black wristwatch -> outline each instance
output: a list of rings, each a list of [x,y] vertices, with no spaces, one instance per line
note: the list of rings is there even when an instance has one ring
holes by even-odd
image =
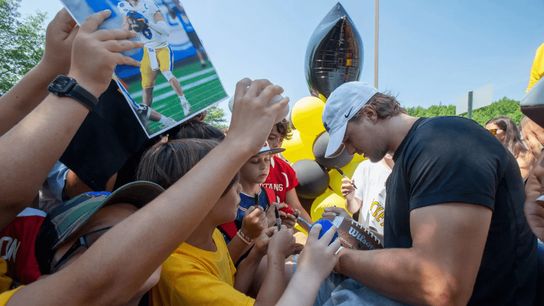
[[[59,75],[48,85],[48,91],[60,97],[70,97],[74,99],[79,102],[91,111],[92,111],[98,102],[98,98],[96,97],[77,83],[76,79],[63,75]]]

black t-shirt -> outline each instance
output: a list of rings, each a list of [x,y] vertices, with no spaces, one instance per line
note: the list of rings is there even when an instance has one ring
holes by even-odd
[[[384,243],[386,248],[408,248],[412,246],[410,227],[410,210],[443,203],[458,202],[485,206],[493,211],[489,232],[473,293],[468,305],[532,305],[536,290],[536,239],[530,230],[523,213],[523,208],[525,196],[523,182],[515,158],[490,133],[473,121],[458,117],[420,118],[413,126],[396,151],[394,157],[395,165],[386,184],[387,197],[385,210]]]

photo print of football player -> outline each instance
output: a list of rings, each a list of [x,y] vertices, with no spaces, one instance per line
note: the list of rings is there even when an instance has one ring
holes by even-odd
[[[207,58],[205,50],[192,25],[184,9],[179,0],[161,0],[162,4],[166,7],[171,18],[178,18],[191,43],[195,49],[202,68],[207,66]]]
[[[125,1],[121,1],[117,4],[119,10],[124,16],[123,28],[137,32],[139,40],[144,43],[143,52],[143,56],[140,65],[143,104],[149,109],[152,105],[155,82],[159,74],[162,74],[176,93],[185,116],[190,113],[191,107],[184,94],[182,87],[172,72],[174,63],[173,54],[168,42],[168,38],[170,29],[158,7],[153,0],[129,0]],[[159,114],[155,111],[151,110],[149,118],[153,120],[153,116]]]

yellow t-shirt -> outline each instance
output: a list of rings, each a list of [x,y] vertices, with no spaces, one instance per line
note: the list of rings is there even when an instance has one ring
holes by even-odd
[[[7,262],[2,258],[0,258],[0,293],[9,290],[12,284],[12,279],[6,275],[7,271]]]
[[[1,293],[0,296],[0,306],[2,306],[7,305],[7,304],[13,295],[20,289],[24,287],[25,286],[22,286],[15,289]]]
[[[186,243],[181,244],[169,257],[163,264],[159,283],[152,290],[152,300],[154,306],[181,305],[253,305],[255,300],[238,291],[234,287],[234,277],[236,269],[228,252],[227,246],[220,232],[216,229],[213,234],[213,240],[217,248],[215,252],[203,250]]]
[[[544,75],[544,44],[541,44],[537,50],[536,53],[531,70],[529,82],[528,86],[526,91],[528,92]]]

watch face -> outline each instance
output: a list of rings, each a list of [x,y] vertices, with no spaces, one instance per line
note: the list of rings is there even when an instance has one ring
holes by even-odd
[[[76,82],[71,78],[66,76],[60,75],[50,84],[50,91],[57,93],[65,93],[69,91],[74,85]]]

